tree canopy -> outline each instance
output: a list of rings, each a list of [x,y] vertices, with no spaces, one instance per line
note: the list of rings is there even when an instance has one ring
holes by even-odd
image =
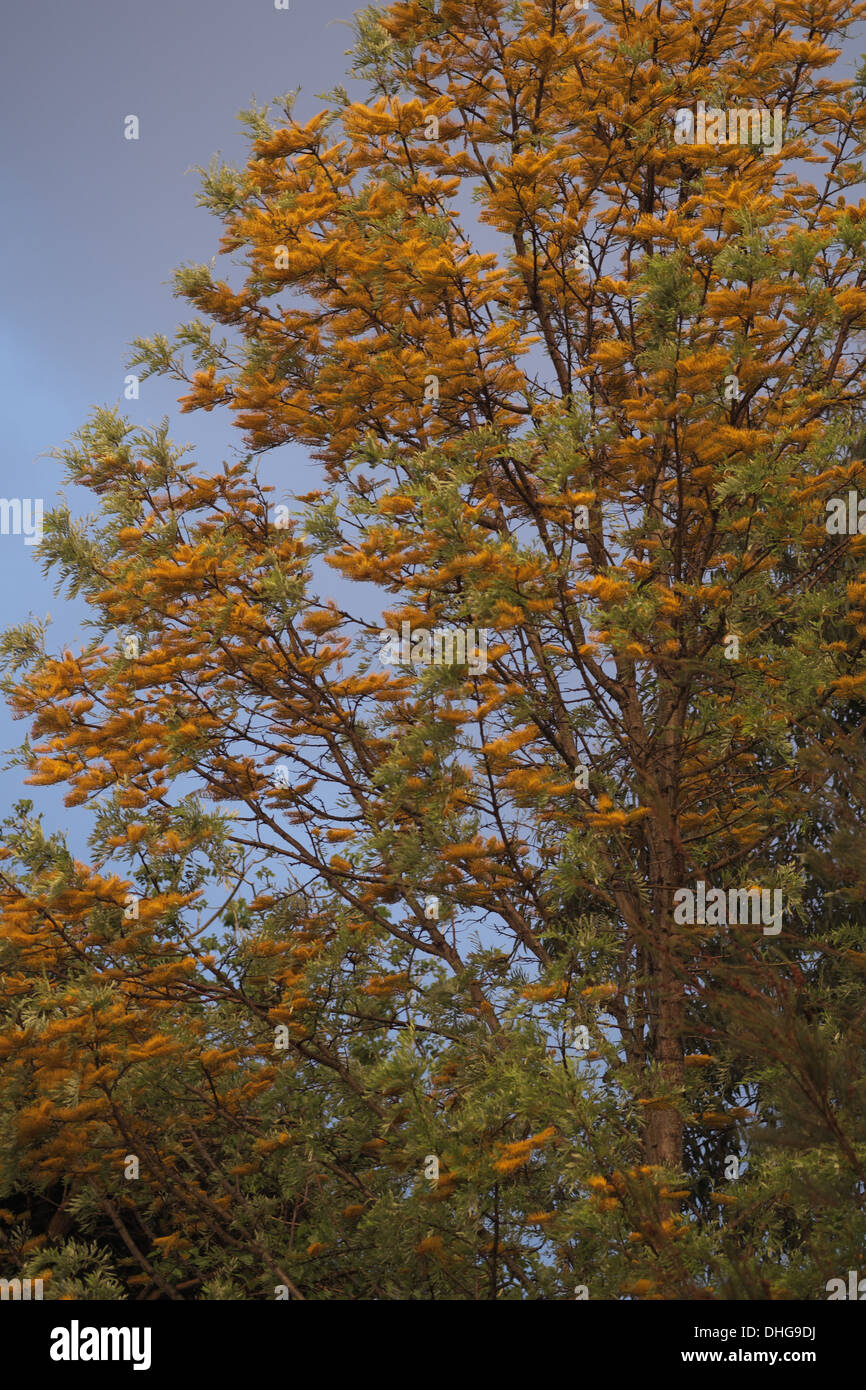
[[[866,202],[862,198],[866,73],[846,74],[839,49],[866,6],[842,0],[662,0],[649,6],[443,0],[360,13],[350,71],[365,100],[337,87],[311,121],[295,120],[292,98],[246,113],[248,164],[202,170],[202,200],[220,222],[223,266],[182,266],[175,287],[196,315],[173,335],[136,339],[129,367],[177,380],[182,410],[222,410],[242,444],[230,463],[192,461],[161,424],[143,428],[101,408],[61,452],[66,478],[94,494],[93,517],[51,512],[40,554],[65,592],[85,599],[93,636],[58,655],[32,622],[4,636],[7,697],[29,730],[21,755],[34,787],[58,784],[93,817],[86,865],[22,801],[5,823],[1,885],[0,1242],[56,1296],[206,1298],[820,1298],[863,1248],[865,1179],[863,729],[866,620],[863,397],[866,360]],[[315,490],[272,490],[260,475],[284,444],[304,446],[320,474]],[[719,121],[730,111],[756,113],[727,144]]]

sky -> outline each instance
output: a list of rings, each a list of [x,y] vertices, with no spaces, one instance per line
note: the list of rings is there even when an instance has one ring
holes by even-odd
[[[17,5],[6,14],[0,72],[0,147],[7,213],[0,221],[0,263],[4,269],[0,315],[0,414],[3,422],[0,497],[44,500],[46,511],[59,500],[63,468],[49,453],[67,442],[96,406],[117,405],[136,423],[146,424],[170,415],[172,437],[197,445],[196,458],[215,469],[240,446],[240,436],[218,412],[177,415],[178,384],[150,379],[141,383],[139,401],[124,400],[126,363],[132,338],[172,331],[194,311],[171,295],[171,271],[184,261],[207,262],[215,255],[221,226],[197,204],[198,166],[207,166],[214,154],[242,165],[248,145],[236,113],[301,87],[294,114],[304,121],[327,104],[315,98],[346,78],[352,0],[288,0],[289,10],[276,10],[273,0],[76,0],[63,5]],[[75,643],[84,606],[57,596],[22,535],[0,535],[0,628],[51,614],[50,646]],[[0,821],[22,794],[38,800],[46,829],[69,828],[72,848],[81,855],[88,813],[64,809],[60,788],[26,789],[22,768],[0,770]],[[288,491],[305,491],[319,482],[318,466],[298,447],[278,451]],[[0,703],[0,752],[20,743],[26,730]],[[81,491],[66,493],[73,514],[90,509],[93,501]],[[139,117],[139,140],[123,138],[127,115]]]

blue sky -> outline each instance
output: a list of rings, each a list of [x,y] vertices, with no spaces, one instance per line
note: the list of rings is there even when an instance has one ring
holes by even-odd
[[[243,162],[247,145],[236,112],[301,86],[296,114],[304,120],[325,104],[314,97],[343,80],[352,36],[346,25],[356,7],[348,0],[289,0],[289,11],[275,10],[273,0],[147,0],[90,0],[75,5],[18,6],[7,15],[0,71],[0,143],[7,211],[0,225],[0,254],[5,272],[0,319],[0,390],[4,443],[0,473],[0,496],[45,499],[46,511],[57,499],[63,469],[48,453],[68,440],[97,405],[120,405],[133,421],[144,424],[170,414],[174,438],[194,443],[205,466],[217,467],[241,442],[220,415],[177,416],[172,383],[143,381],[138,403],[122,400],[129,345],[134,336],[167,333],[192,312],[170,294],[171,271],[183,261],[208,261],[216,253],[220,225],[195,203],[199,180],[195,170],[219,151],[228,161]],[[51,613],[54,643],[74,642],[83,606],[58,598],[23,536],[0,535],[0,627]],[[22,793],[35,797],[48,827],[74,828],[70,844],[82,854],[87,813],[63,809],[61,790],[24,788],[21,769],[0,772],[0,819]],[[319,470],[299,449],[280,450],[285,487],[292,492],[315,486]],[[0,705],[0,749],[19,743],[26,730]],[[124,140],[124,117],[139,116],[140,140]],[[84,493],[67,496],[74,513],[88,509],[93,503]]]

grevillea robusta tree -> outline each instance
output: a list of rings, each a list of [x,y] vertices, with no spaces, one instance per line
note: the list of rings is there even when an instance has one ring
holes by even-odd
[[[97,498],[93,519],[51,514],[41,552],[68,592],[85,597],[96,636],[78,651],[51,655],[33,624],[6,634],[9,699],[28,724],[31,779],[94,809],[89,868],[42,832],[26,804],[8,821],[3,878],[2,1131],[9,1245],[31,1271],[50,1265],[55,1288],[178,1297],[620,1297],[820,1297],[862,1245],[864,1161],[860,823],[866,579],[859,522],[866,268],[863,84],[838,51],[866,7],[841,0],[572,5],[446,0],[360,14],[351,69],[365,99],[337,90],[306,125],[284,103],[245,115],[252,142],[246,168],[210,167],[201,197],[221,223],[224,268],[184,266],[176,288],[197,314],[176,335],[137,340],[129,367],[182,381],[182,409],[222,410],[246,450],[231,465],[190,459],[167,436],[100,410],[63,453],[68,477]],[[303,446],[318,485],[296,487],[277,450]]]

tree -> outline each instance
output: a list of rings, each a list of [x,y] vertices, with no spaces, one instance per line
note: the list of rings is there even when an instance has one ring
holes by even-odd
[[[663,4],[647,8],[444,2],[361,14],[351,71],[371,89],[366,105],[336,88],[328,109],[303,126],[291,111],[245,113],[253,144],[245,170],[212,165],[201,198],[222,222],[233,282],[200,265],[178,271],[177,290],[201,314],[169,339],[138,339],[130,366],[184,381],[183,409],[230,410],[250,452],[214,473],[187,462],[163,427],[139,431],[101,410],[64,453],[68,478],[100,497],[101,518],[81,524],[60,508],[46,521],[45,561],[89,604],[98,638],[79,654],[52,658],[32,626],[6,636],[13,708],[32,722],[31,781],[68,784],[67,804],[95,802],[94,863],[134,862],[149,925],[126,939],[117,977],[172,1003],[170,1039],[238,1096],[240,1167],[264,1136],[266,1090],[321,1175],[324,1155],[333,1169],[313,1207],[301,1166],[252,1184],[275,1221],[262,1246],[291,1282],[280,1225],[312,1222],[307,1288],[324,1297],[360,1296],[359,1239],[373,1296],[567,1297],[575,1283],[607,1296],[823,1296],[823,1271],[861,1239],[862,1147],[847,1077],[862,1057],[862,1030],[850,1006],[850,904],[837,904],[824,935],[814,933],[820,873],[804,847],[839,785],[816,776],[816,760],[843,756],[846,715],[864,687],[861,533],[833,530],[834,500],[866,486],[861,451],[866,206],[848,196],[862,178],[864,83],[828,72],[862,4]],[[724,1192],[748,1135],[802,1127],[841,1164],[818,1204],[825,1219],[811,1248],[800,1237],[811,1197],[801,1181],[776,1232],[781,1267],[761,1270],[767,1195],[797,1188],[776,1147]],[[323,463],[326,484],[275,511],[256,461],[288,441],[304,445]],[[801,992],[844,1021],[851,1042],[805,1099],[784,1078],[814,1071],[815,1036],[796,1011]],[[187,895],[223,881],[233,936],[201,936]],[[320,594],[328,567],[387,596],[349,609]],[[195,1251],[199,1173],[182,1202],[182,1235]],[[346,1236],[335,1203],[360,1182],[356,1235]],[[209,1161],[222,1174],[230,1138],[221,1112]],[[234,1268],[207,1286],[211,1297],[249,1277]],[[146,1119],[155,1152],[165,1119],[156,1103]],[[702,915],[699,883],[727,906]],[[46,930],[30,878],[22,899]],[[276,1033],[295,1069],[273,1063]],[[87,971],[106,974],[89,941]]]

